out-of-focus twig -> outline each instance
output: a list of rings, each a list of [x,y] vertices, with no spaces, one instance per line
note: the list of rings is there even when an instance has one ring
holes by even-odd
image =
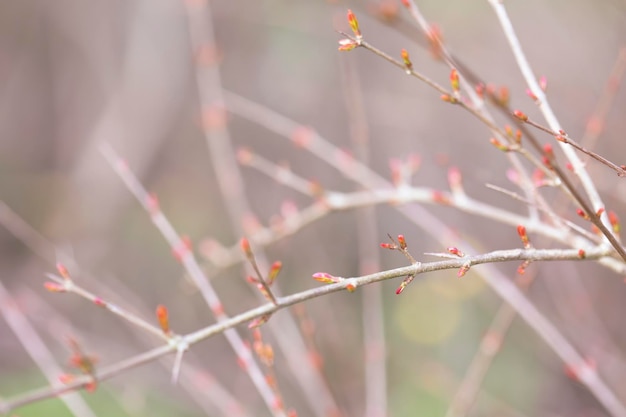
[[[591,116],[589,117],[586,128],[580,143],[587,148],[594,148],[596,143],[604,129],[603,129],[606,119],[621,85],[626,71],[626,45],[619,50],[619,53],[607,79],[602,93]]]
[[[502,303],[498,309],[482,339],[478,350],[474,356],[446,412],[446,417],[464,417],[468,415],[477,397],[483,383],[483,381],[496,355],[500,352],[509,330],[516,316],[515,310],[508,303]],[[526,273],[527,275],[518,276],[518,284],[522,290],[526,289],[533,283],[537,273],[533,270],[532,274]]]
[[[379,417],[387,414],[387,373],[386,360],[387,352],[384,327],[385,319],[380,286],[368,286],[363,291],[362,318],[365,360],[365,417]],[[343,59],[342,64],[343,85],[351,139],[356,158],[367,165],[370,161],[370,146],[369,129],[364,105],[359,77],[352,61]],[[360,274],[365,275],[381,269],[379,250],[371,243],[377,240],[377,231],[376,210],[375,206],[368,206],[356,213],[357,221],[357,245]]]
[[[63,385],[59,380],[60,375],[63,373],[63,369],[57,363],[53,355],[26,316],[22,313],[9,292],[0,280],[0,313],[19,340],[25,350],[41,371],[49,382],[50,386],[58,389],[62,389]],[[94,412],[78,393],[72,393],[71,395],[60,397],[65,404],[74,416],[97,417]],[[5,413],[9,410],[3,410],[2,400],[0,400],[0,413]]]

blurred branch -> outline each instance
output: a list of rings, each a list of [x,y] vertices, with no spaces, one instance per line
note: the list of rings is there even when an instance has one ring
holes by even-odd
[[[614,103],[618,91],[626,72],[626,45],[619,50],[614,64],[606,81],[604,89],[598,101],[594,110],[587,123],[585,131],[581,140],[581,144],[589,148],[593,148],[604,129],[605,122],[609,112]]]
[[[222,79],[220,69],[215,60],[198,59],[194,69],[203,119],[203,132],[209,150],[209,154],[224,203],[226,207],[231,226],[236,236],[243,237],[251,231],[245,226],[253,216],[241,173],[236,160],[232,140],[225,117]],[[318,370],[312,367],[307,359],[306,345],[291,314],[286,314],[279,320],[275,320],[269,327],[275,336],[278,345],[310,406],[319,417],[337,413],[338,407],[328,386]],[[208,51],[215,51],[217,47],[213,25],[212,7],[208,1],[185,1],[190,43],[194,52],[199,54],[199,58]],[[257,253],[262,264],[269,264],[264,251],[260,249]],[[279,287],[273,291],[280,295]]]
[[[44,375],[52,387],[63,387],[59,381],[59,376],[63,373],[63,369],[58,365],[54,356],[27,318],[21,311],[4,285],[0,281],[0,313],[16,336],[30,357]],[[74,393],[61,399],[73,416],[94,417],[97,416],[89,406],[78,393]],[[1,399],[0,400],[0,413],[9,413],[9,408],[5,409]]]
[[[494,359],[501,350],[509,331],[510,327],[516,316],[516,312],[508,303],[502,303],[495,314],[489,326],[481,340],[478,351],[474,355],[466,372],[453,398],[448,407],[445,417],[464,417],[468,415],[479,393],[485,377]],[[536,276],[536,271],[529,275],[518,275],[517,282],[521,290],[527,290],[534,281]]]
[[[380,286],[369,286],[363,290],[362,315],[365,376],[365,417],[379,417],[387,414],[387,348],[385,336],[385,313],[383,308],[381,290]],[[370,144],[369,129],[359,76],[351,60],[342,60],[343,89],[346,107],[349,117],[350,136],[357,159],[366,164],[370,164]],[[374,242],[378,233],[376,219],[376,207],[372,205],[361,210],[356,213],[357,225],[357,245],[360,274],[364,275],[381,269],[380,262],[380,254],[370,242]]]

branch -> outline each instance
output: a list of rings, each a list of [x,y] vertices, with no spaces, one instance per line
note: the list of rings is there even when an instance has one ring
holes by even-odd
[[[307,300],[346,290],[382,281],[409,275],[417,275],[441,270],[456,269],[482,264],[512,261],[542,261],[598,259],[608,255],[607,250],[595,249],[587,251],[584,257],[576,249],[513,249],[495,251],[479,255],[432,262],[421,263],[353,278],[344,278],[339,282],[311,289],[283,297],[277,297],[276,304],[268,303],[226,319],[181,337],[182,342],[192,345],[252,320]],[[46,387],[0,402],[0,413],[8,413],[17,408],[40,400],[57,396],[80,388],[93,380],[93,376],[81,376],[64,386]],[[178,347],[174,344],[166,344],[95,371],[94,376],[99,381],[105,380],[128,370],[150,362],[176,351]],[[581,374],[581,382],[586,383],[585,378],[592,378],[604,395],[609,397],[613,395],[596,375]],[[623,414],[613,413],[617,415],[626,415],[626,409]],[[574,366],[581,366],[577,362]]]

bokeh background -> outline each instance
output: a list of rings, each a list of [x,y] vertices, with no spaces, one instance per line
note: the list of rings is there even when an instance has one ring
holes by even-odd
[[[459,166],[469,195],[523,213],[522,204],[486,188],[486,183],[512,188],[506,177],[507,161],[490,143],[487,129],[467,114],[439,100],[437,93],[364,49],[339,54],[335,29],[346,30],[345,11],[353,8],[367,41],[394,56],[406,47],[417,70],[446,85],[450,70],[421,46],[423,39],[399,1],[340,2],[267,0],[247,1],[55,1],[28,1],[0,3],[0,195],[3,226],[0,230],[2,303],[25,315],[56,359],[67,371],[70,334],[104,366],[158,345],[159,341],[74,295],[47,293],[42,285],[56,258],[66,263],[80,284],[152,321],[156,304],[168,305],[174,330],[182,334],[213,323],[212,315],[148,217],[97,150],[100,143],[111,142],[148,189],[158,194],[162,208],[179,232],[190,236],[200,257],[211,239],[227,247],[237,244],[244,219],[230,220],[228,197],[222,196],[205,136],[207,105],[220,94],[236,93],[303,125],[311,126],[338,147],[352,150],[350,108],[363,106],[368,133],[369,167],[389,179],[389,159],[418,154],[422,162],[414,184],[447,189],[447,168]],[[307,340],[323,360],[320,366],[330,394],[343,416],[367,415],[365,362],[383,354],[387,370],[387,416],[444,415],[501,301],[483,283],[477,269],[461,281],[452,270],[417,279],[399,298],[394,293],[398,281],[377,284],[375,292],[340,293],[311,301],[292,313],[296,323],[313,329]],[[505,1],[534,72],[547,77],[549,99],[563,126],[574,137],[581,137],[604,91],[621,48],[626,47],[626,3],[622,1]],[[537,278],[528,295],[585,356],[593,357],[602,375],[625,402],[626,334],[623,327],[623,307],[626,294],[622,278],[596,265],[549,263],[530,267]],[[523,323],[515,320],[499,354],[490,368],[470,415],[511,415],[597,416],[605,412],[580,384],[567,377],[559,358]],[[277,284],[283,295],[318,286],[309,276],[320,270],[343,276],[359,275],[362,247],[375,248],[391,234],[404,233],[416,258],[446,249],[390,207],[376,207],[368,238],[363,240],[362,210],[334,213],[265,248],[269,261],[280,259],[285,266]],[[540,120],[488,1],[471,0],[419,1],[426,18],[437,23],[450,50],[483,80],[510,88],[512,104]],[[96,416],[225,415],[201,393],[215,388],[200,377],[188,387],[170,385],[170,367],[152,363],[115,377],[85,397]],[[360,189],[329,164],[259,124],[229,113],[227,129],[234,148],[244,147],[332,190],[349,191]],[[251,416],[270,415],[223,337],[218,335],[193,347],[185,366],[219,381]],[[5,321],[0,319],[0,396],[6,399],[47,383]],[[241,174],[251,213],[265,226],[291,202],[302,209],[312,200],[249,168],[242,167]],[[433,204],[425,208],[484,251],[520,246],[514,228]],[[241,265],[217,270],[203,261],[230,316],[260,303]],[[277,378],[286,404],[302,416],[317,415],[310,399],[323,394],[301,390],[279,347],[280,331],[263,330],[266,340],[274,346]],[[626,94],[618,89],[595,150],[620,164],[625,162]],[[626,184],[603,166],[588,164],[608,206],[624,217]],[[373,318],[364,314],[372,300],[381,301],[386,349],[364,343],[364,325]],[[19,416],[71,415],[59,400],[49,400],[17,410]],[[196,45],[190,38],[200,23],[214,36],[215,44]],[[399,254],[381,251],[379,268],[398,267],[407,262]],[[218,83],[197,78],[196,65],[219,70]],[[356,84],[362,99],[355,102],[346,84]],[[505,264],[500,270],[514,278],[517,265]],[[554,243],[537,237],[536,246],[551,247]],[[251,333],[242,325],[240,334],[248,341]]]

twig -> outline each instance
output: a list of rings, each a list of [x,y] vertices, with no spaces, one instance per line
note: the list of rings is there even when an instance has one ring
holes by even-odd
[[[421,263],[353,278],[343,278],[341,282],[330,284],[282,297],[277,297],[277,304],[268,303],[180,337],[190,346],[261,316],[273,313],[286,307],[311,299],[346,290],[347,285],[352,285],[355,289],[361,286],[412,274],[417,275],[440,270],[457,269],[468,263],[472,265],[528,260],[536,262],[558,260],[582,260],[578,251],[574,249],[514,249],[495,251],[479,255],[441,261]],[[514,307],[545,339],[559,346],[556,351],[566,363],[579,366],[585,362],[574,349],[546,319],[523,297],[515,297]],[[65,386],[46,387],[19,395],[11,399],[0,401],[0,412],[8,413],[17,408],[43,399],[58,396],[79,388],[91,381],[91,377],[80,376]],[[141,365],[148,363],[177,350],[176,345],[166,344],[108,366],[97,369],[94,377],[102,381]],[[595,372],[591,371],[580,374],[580,381],[588,387],[613,415],[622,416],[626,413],[616,401],[614,395]],[[587,252],[585,259],[597,259],[607,255],[606,250],[595,249]],[[510,292],[518,291],[509,281],[501,291]]]
[[[557,219],[571,229],[583,236],[591,242],[600,243],[600,238],[592,233],[573,222],[560,217]],[[528,201],[524,198],[516,193],[501,187],[491,184],[486,184],[486,187],[493,190],[504,194],[512,198],[525,204],[533,204],[532,202]],[[541,227],[537,229],[533,230],[533,232],[541,234],[547,236],[541,232]],[[553,211],[545,212],[549,216],[554,216],[557,214]],[[518,222],[518,224],[527,224],[522,222]]]
[[[449,405],[445,417],[463,417],[469,414],[469,412],[477,396],[485,376],[493,360],[499,351],[506,335],[507,331],[516,315],[515,311],[508,303],[502,303],[495,315],[488,329],[482,339],[478,350],[470,363],[469,367],[457,391]]]
[[[67,292],[75,294],[87,300],[96,305],[104,308],[113,314],[142,329],[147,332],[167,341],[170,338],[164,334],[163,330],[156,326],[151,324],[143,319],[120,306],[94,294],[78,285],[73,279],[63,278],[53,274],[47,273],[47,277],[58,284],[58,289]]]
[[[590,157],[594,159],[615,171],[620,178],[626,176],[626,169],[621,166],[619,166],[600,155],[592,151],[587,149],[575,141],[564,132],[556,132],[528,118],[523,122],[555,137],[557,141],[567,144]]]

